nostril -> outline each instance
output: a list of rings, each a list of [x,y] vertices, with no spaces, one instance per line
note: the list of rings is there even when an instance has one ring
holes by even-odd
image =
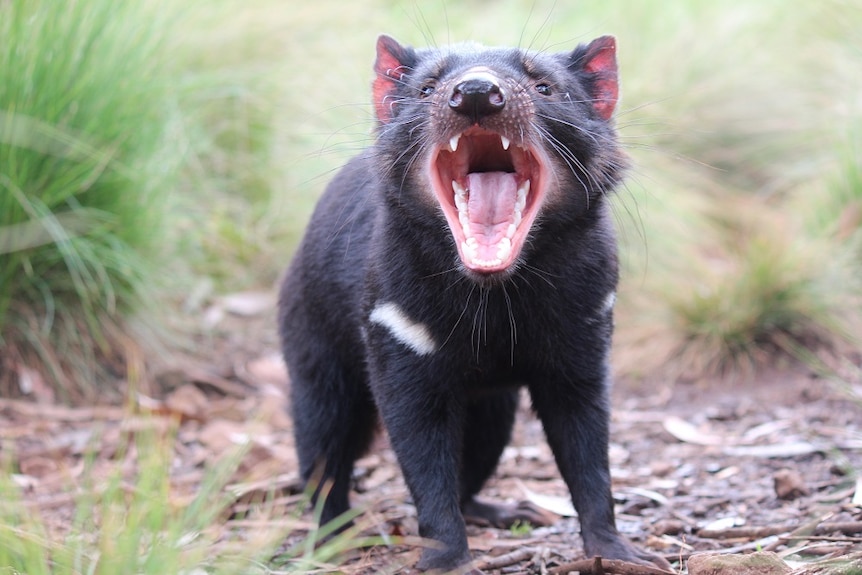
[[[505,104],[505,98],[499,86],[494,85],[491,91],[488,95],[488,99],[489,103],[492,107],[502,108]]]

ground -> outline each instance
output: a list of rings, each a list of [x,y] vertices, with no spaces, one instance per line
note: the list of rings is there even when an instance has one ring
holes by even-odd
[[[858,380],[860,357],[850,357],[845,378],[823,378],[793,360],[738,376],[682,383],[664,380],[632,381],[620,376],[614,388],[611,457],[619,529],[637,544],[664,555],[683,574],[690,555],[706,551],[743,552],[771,549],[790,562],[851,554],[862,550],[862,421],[862,381]],[[170,480],[178,503],[193,493],[205,467],[248,438],[252,445],[234,478],[235,508],[245,506],[255,493],[274,489],[287,508],[300,500],[290,421],[285,414],[287,382],[278,355],[267,294],[253,294],[245,299],[219,301],[201,316],[213,332],[206,342],[212,351],[208,358],[179,361],[158,373],[148,395],[137,395],[136,403],[147,418],[130,417],[127,406],[66,407],[38,402],[38,398],[0,400],[0,440],[17,454],[19,474],[15,476],[28,505],[39,512],[51,532],[61,533],[69,523],[75,496],[69,486],[108,469],[124,431],[161,419],[180,422]],[[572,562],[584,559],[575,518],[540,427],[524,396],[513,440],[495,475],[482,493],[486,498],[516,502],[527,500],[550,513],[549,527],[524,526],[508,530],[470,525],[469,535],[477,566],[487,573],[528,574],[569,572]],[[353,505],[366,510],[359,520],[366,536],[410,536],[416,533],[415,513],[384,435],[357,465]],[[353,551],[342,564],[341,573],[409,573],[419,554],[415,547],[403,543]],[[284,548],[307,537],[309,513],[303,515]],[[82,457],[95,440],[99,447],[95,465],[86,472]],[[619,571],[607,564],[604,573],[647,573],[643,571]]]

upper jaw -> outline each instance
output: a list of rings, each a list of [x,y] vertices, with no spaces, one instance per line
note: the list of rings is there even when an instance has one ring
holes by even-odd
[[[519,261],[526,239],[546,197],[548,162],[547,156],[539,147],[515,142],[505,135],[475,125],[462,132],[454,134],[432,151],[427,169],[434,194],[444,214],[456,245],[461,262],[467,270],[485,276],[511,271]]]

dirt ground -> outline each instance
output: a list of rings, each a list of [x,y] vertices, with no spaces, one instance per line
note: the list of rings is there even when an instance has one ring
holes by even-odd
[[[664,555],[679,573],[686,573],[689,556],[706,551],[737,553],[774,550],[794,569],[800,563],[862,552],[862,435],[862,386],[859,356],[845,361],[835,380],[819,377],[806,367],[790,362],[751,376],[685,383],[617,381],[614,388],[611,457],[619,529],[637,544]],[[288,507],[300,499],[290,420],[284,413],[286,378],[278,354],[270,313],[271,294],[253,294],[244,305],[222,301],[201,313],[212,334],[200,343],[213,352],[205,359],[175,361],[157,373],[156,384],[135,399],[139,412],[181,421],[170,480],[178,502],[192,496],[204,469],[245,439],[252,444],[233,481],[237,510],[256,493],[274,488]],[[107,473],[123,432],[136,424],[127,407],[110,406],[64,407],[30,398],[23,400],[0,399],[0,439],[4,452],[13,447],[20,473],[16,477],[27,503],[45,519],[50,532],[63,533],[74,506],[74,487],[84,481],[83,453],[98,438],[99,456],[90,474]],[[539,424],[523,400],[513,440],[482,496],[514,502],[526,500],[550,513],[551,525],[503,530],[480,526],[469,526],[470,546],[479,569],[493,574],[535,574],[572,572],[583,558],[578,525]],[[415,512],[386,438],[379,438],[373,452],[357,462],[353,505],[365,510],[359,521],[366,535],[387,537],[416,535]],[[416,547],[402,543],[351,552],[340,568],[347,574],[409,573],[419,554]],[[288,538],[285,548],[306,538],[307,520]],[[648,573],[608,564],[590,572]]]

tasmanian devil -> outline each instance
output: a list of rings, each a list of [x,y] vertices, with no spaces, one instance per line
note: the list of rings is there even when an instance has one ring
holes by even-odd
[[[378,39],[373,97],[377,120],[376,142],[337,173],[320,200],[280,291],[280,332],[291,379],[292,412],[302,478],[329,486],[321,515],[324,522],[346,511],[354,461],[368,449],[379,418],[383,421],[417,510],[420,536],[438,542],[422,551],[419,569],[465,568],[470,562],[463,514],[480,515],[497,525],[516,518],[518,513],[474,499],[511,437],[519,386],[526,386],[580,518],[586,554],[668,566],[664,560],[635,549],[615,528],[608,462],[609,408],[609,357],[618,266],[609,195],[620,182],[627,163],[611,120],[619,92],[614,38],[604,36],[564,54],[466,45],[413,50],[384,35]]]

